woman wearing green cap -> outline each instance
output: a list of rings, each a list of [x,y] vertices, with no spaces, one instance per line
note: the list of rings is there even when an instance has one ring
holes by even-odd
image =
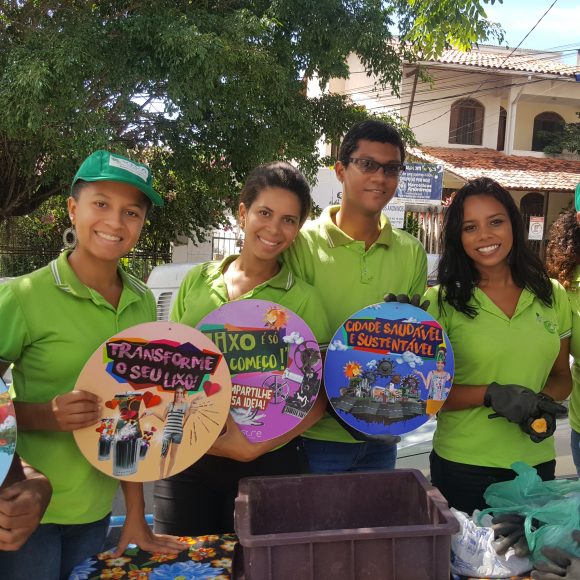
[[[92,425],[100,418],[101,399],[91,393],[73,390],[78,376],[88,358],[106,339],[130,326],[155,320],[154,298],[145,285],[119,268],[119,259],[130,251],[137,242],[149,208],[164,203],[152,186],[151,174],[147,166],[105,151],[96,151],[85,160],[74,177],[68,207],[72,227],[66,233],[69,248],[47,266],[0,286],[0,318],[3,322],[0,337],[0,374],[12,361],[14,398],[19,430],[17,451],[25,461],[48,477],[53,488],[53,495],[40,526],[18,552],[0,552],[0,568],[3,577],[13,580],[36,578],[55,580],[67,578],[74,566],[101,550],[107,533],[111,506],[118,482],[92,467],[76,446],[72,431]],[[176,551],[182,547],[174,538],[153,535],[145,523],[142,484],[122,482],[127,508],[127,518],[117,552],[122,553],[129,542],[136,542],[143,550]]]

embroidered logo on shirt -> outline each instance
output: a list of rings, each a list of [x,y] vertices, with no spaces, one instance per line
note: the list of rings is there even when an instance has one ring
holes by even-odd
[[[551,334],[555,334],[557,329],[557,324],[551,321],[546,319],[543,317],[538,313],[536,313],[536,321],[541,324],[543,324],[544,328]]]

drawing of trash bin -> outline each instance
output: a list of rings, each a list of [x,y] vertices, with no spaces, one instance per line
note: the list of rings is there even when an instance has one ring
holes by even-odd
[[[113,459],[113,468],[112,472],[114,476],[124,476],[136,473],[142,438],[139,422],[139,408],[141,404],[142,395],[133,392],[114,395],[119,402],[119,406],[120,416],[117,421],[114,436]]]

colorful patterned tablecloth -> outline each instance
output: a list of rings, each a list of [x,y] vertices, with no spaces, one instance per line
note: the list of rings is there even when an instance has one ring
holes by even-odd
[[[101,553],[77,566],[71,575],[70,580],[98,580],[102,579],[129,580],[229,580],[231,576],[232,558],[237,539],[233,534],[213,535],[180,538],[189,544],[189,548],[178,554],[159,554],[141,551],[138,547],[129,547],[121,557],[113,558],[111,551]]]
[[[230,580],[232,571],[232,559],[237,540],[234,534],[181,537],[190,547],[178,554],[160,554],[141,551],[138,547],[129,547],[121,557],[113,558],[111,551],[101,553],[77,566],[71,575],[69,580],[98,580],[102,579],[133,580]],[[452,580],[472,580],[463,577],[452,575]],[[529,580],[529,578],[514,577],[512,580]]]

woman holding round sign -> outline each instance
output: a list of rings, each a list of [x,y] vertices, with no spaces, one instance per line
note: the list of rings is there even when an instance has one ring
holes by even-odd
[[[69,248],[47,266],[0,286],[0,374],[13,361],[13,390],[19,431],[17,449],[24,460],[47,476],[53,488],[53,495],[40,526],[20,550],[0,553],[1,575],[12,580],[37,578],[40,566],[46,580],[66,579],[73,567],[101,550],[107,533],[111,508],[118,481],[98,471],[84,457],[75,443],[72,432],[96,423],[101,414],[101,401],[97,395],[74,388],[77,377],[92,354],[106,340],[120,330],[156,319],[153,296],[144,284],[119,268],[119,259],[130,251],[137,241],[151,205],[162,205],[162,199],[152,187],[152,176],[147,166],[107,151],[97,151],[84,160],[73,180],[68,206],[72,227],[65,232],[65,244]],[[127,519],[118,548],[120,554],[131,541],[146,550],[177,551],[183,546],[176,539],[153,536],[144,520],[142,484],[123,482],[127,508]]]
[[[232,381],[232,412],[242,412],[241,423],[256,428],[242,431],[230,415],[224,433],[205,456],[190,468],[168,479],[155,483],[155,525],[157,531],[187,535],[233,531],[233,511],[239,478],[249,476],[293,474],[307,471],[307,458],[297,437],[324,414],[325,399],[320,397],[298,425],[283,435],[259,442],[251,442],[251,432],[265,431],[262,418],[265,401],[259,397],[266,391],[280,409],[288,405],[288,389],[296,373],[280,373],[277,352],[288,352],[290,344],[281,339],[278,330],[290,316],[302,317],[320,342],[328,341],[329,332],[323,308],[312,287],[293,276],[279,258],[282,252],[290,246],[310,212],[311,200],[308,183],[297,169],[285,162],[273,162],[255,168],[248,176],[240,196],[239,216],[245,239],[240,255],[228,257],[219,263],[207,262],[189,271],[180,288],[170,317],[177,322],[198,327],[223,351],[233,376],[241,372],[248,378],[256,363],[271,365],[270,389],[262,388],[265,382],[238,384],[237,379]],[[299,379],[303,387],[308,386],[312,368],[321,363],[317,347],[294,349],[305,373]],[[256,319],[252,319],[254,309],[261,309],[266,300],[271,304]],[[235,350],[247,349],[247,356],[234,359],[229,355]],[[254,408],[242,409],[243,400],[253,400]],[[286,341],[300,341],[298,334],[284,337]],[[308,393],[295,396],[297,405],[301,396],[308,399]],[[263,322],[270,330],[256,328]],[[313,389],[318,390],[319,378]]]
[[[526,245],[523,220],[510,194],[496,182],[488,178],[479,178],[464,185],[456,194],[446,213],[443,234],[443,251],[439,265],[438,286],[429,289],[425,296],[430,302],[429,312],[439,321],[449,337],[455,356],[454,384],[439,415],[431,457],[431,478],[453,507],[468,513],[486,507],[484,493],[489,484],[512,479],[517,475],[510,467],[515,461],[523,461],[535,467],[543,480],[554,479],[555,465],[554,433],[557,415],[566,410],[553,400],[564,400],[572,390],[568,358],[571,317],[566,293],[559,283],[549,278],[539,259]]]

